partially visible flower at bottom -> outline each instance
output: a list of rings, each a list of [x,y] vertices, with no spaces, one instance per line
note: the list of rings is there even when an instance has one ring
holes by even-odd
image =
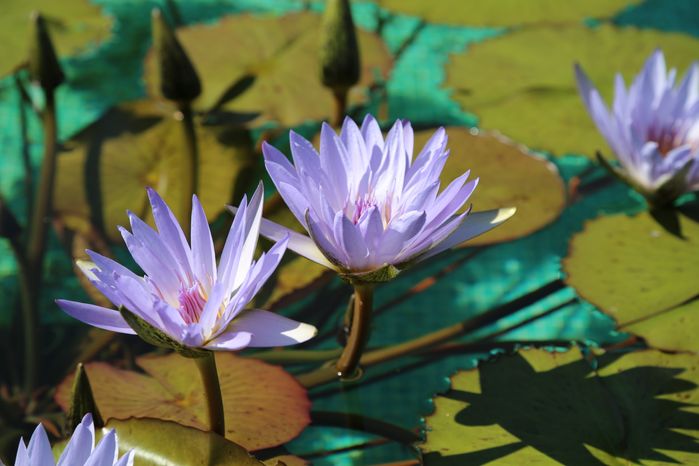
[[[263,188],[261,183],[249,203],[243,198],[240,209],[231,226],[218,266],[215,259],[213,240],[204,210],[194,195],[191,222],[191,247],[171,210],[154,190],[148,190],[157,232],[133,214],[129,213],[132,232],[120,228],[130,254],[146,274],[142,278],[115,261],[91,251],[87,251],[94,262],[80,264],[82,270],[100,292],[106,296],[121,312],[95,305],[57,299],[57,304],[72,317],[99,328],[129,334],[136,333],[149,343],[174,349],[185,355],[204,350],[238,350],[248,347],[284,346],[305,341],[317,334],[314,327],[265,310],[245,308],[277,267],[286,249],[287,239],[283,238],[257,260],[253,261],[259,234],[263,200]]]
[[[115,430],[110,430],[95,447],[95,431],[91,414],[86,414],[76,428],[56,464],[46,432],[41,424],[37,425],[27,446],[22,438],[19,444],[15,462],[15,466],[134,466],[134,454],[133,449],[118,459],[118,439]]]

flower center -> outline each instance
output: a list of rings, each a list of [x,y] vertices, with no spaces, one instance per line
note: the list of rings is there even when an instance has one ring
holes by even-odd
[[[189,288],[182,287],[179,291],[178,298],[180,306],[179,310],[183,319],[186,324],[191,324],[199,321],[201,314],[206,303],[206,299],[200,291],[200,285],[196,284]]]
[[[666,156],[671,151],[676,148],[686,144],[692,144],[693,146],[697,145],[697,142],[689,141],[684,137],[682,133],[677,131],[675,128],[658,125],[659,126],[651,126],[648,131],[647,140],[655,142],[658,144],[658,150],[662,156]]]

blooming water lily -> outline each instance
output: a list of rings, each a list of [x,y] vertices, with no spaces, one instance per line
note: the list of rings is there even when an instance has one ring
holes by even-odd
[[[676,69],[667,70],[663,53],[657,49],[647,60],[642,70],[627,90],[622,75],[616,74],[614,101],[611,110],[605,104],[599,92],[592,84],[580,66],[576,64],[575,71],[579,89],[587,109],[600,132],[607,141],[622,167],[618,174],[652,201],[661,203],[670,202],[683,193],[699,189],[699,164],[695,163],[699,150],[699,65],[695,62],[680,83],[676,86]]]
[[[237,350],[247,347],[283,346],[305,341],[315,335],[316,328],[264,310],[245,308],[279,264],[288,242],[284,237],[257,260],[252,260],[257,243],[262,210],[263,193],[261,184],[248,204],[245,197],[231,227],[217,267],[213,241],[204,211],[195,195],[191,218],[191,247],[170,209],[154,190],[148,190],[157,232],[133,214],[129,213],[132,232],[120,228],[128,249],[145,274],[142,278],[114,261],[89,250],[93,263],[82,263],[81,268],[91,281],[115,306],[125,309],[183,347],[213,350]],[[135,334],[134,329],[118,311],[94,305],[58,299],[59,306],[71,316],[93,326],[122,333]]]

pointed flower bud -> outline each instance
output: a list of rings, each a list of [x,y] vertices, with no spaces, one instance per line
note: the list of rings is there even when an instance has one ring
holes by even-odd
[[[178,102],[190,102],[198,97],[201,92],[201,85],[199,77],[191,61],[176,36],[174,31],[167,23],[159,9],[154,9],[152,15],[153,40],[159,66],[160,88],[162,95],[167,99]]]
[[[97,408],[89,380],[83,364],[79,363],[76,368],[71,395],[71,404],[66,417],[66,429],[71,434],[81,423],[85,415],[92,413],[95,426],[99,428],[104,426],[104,422]]]
[[[46,91],[52,91],[62,83],[65,79],[64,75],[56,54],[52,41],[48,32],[46,22],[40,14],[35,12],[31,16],[32,28],[29,45],[28,67],[31,79],[39,83],[42,88]]]
[[[327,0],[323,17],[320,48],[321,82],[327,87],[336,92],[344,92],[358,82],[360,75],[360,57],[355,28],[350,7],[349,0]]]

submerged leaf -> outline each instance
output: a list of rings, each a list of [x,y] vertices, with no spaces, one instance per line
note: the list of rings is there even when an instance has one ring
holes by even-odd
[[[242,15],[225,18],[215,25],[200,25],[179,29],[178,36],[203,79],[203,94],[193,103],[198,109],[207,110],[220,105],[223,95],[244,76],[254,76],[255,80],[248,90],[222,106],[224,110],[245,114],[260,114],[258,122],[274,120],[287,127],[310,120],[328,119],[333,107],[331,93],[323,87],[318,77],[318,47],[320,28],[320,16],[312,13],[297,13],[281,17],[252,15]],[[391,65],[391,58],[386,47],[378,36],[359,29],[357,36],[362,57],[360,83],[349,92],[349,105],[355,105],[364,101],[368,86],[375,82],[375,75],[386,76]],[[154,54],[150,53],[145,64],[145,79],[150,93],[157,96],[156,62]],[[210,44],[232,44],[227,47],[217,47]]]
[[[280,368],[249,358],[244,358],[228,353],[216,353],[216,359],[220,380],[226,420],[226,438],[239,444],[249,450],[256,450],[280,445],[294,438],[308,425],[310,404],[305,391],[293,377]],[[91,381],[97,405],[104,419],[153,418],[167,420],[204,430],[208,430],[208,413],[201,380],[194,362],[175,354],[137,358],[137,363],[147,374],[117,369],[104,363],[91,363],[84,366]],[[59,387],[55,397],[61,408],[66,409],[73,376],[68,376]]]
[[[532,148],[547,150],[559,155],[570,153],[581,153],[593,157],[597,150],[606,151],[607,145],[587,114],[575,84],[572,64],[579,62],[608,102],[613,92],[614,75],[618,70],[628,81],[640,70],[646,56],[659,47],[663,49],[669,65],[683,72],[696,57],[695,50],[699,49],[699,40],[684,35],[629,28],[618,28],[604,24],[593,28],[581,25],[553,26],[524,28],[476,45],[463,54],[453,56],[447,68],[447,86],[454,89],[454,98],[467,110],[475,113],[479,118],[481,127],[498,131]]]
[[[614,466],[624,464],[696,464],[699,460],[699,389],[699,356],[684,354],[671,355],[651,350],[619,355],[604,354],[598,358],[599,369],[595,371],[576,348],[565,353],[551,353],[541,350],[526,350],[492,363],[481,364],[480,369],[460,372],[452,377],[451,390],[435,398],[435,412],[426,419],[426,442],[420,445],[426,466],[442,465],[491,464],[519,466],[524,464],[551,465],[556,464]]]
[[[675,331],[682,325],[699,333],[699,318],[690,311],[697,306],[682,306],[689,300],[695,299],[699,294],[694,277],[699,276],[699,224],[678,213],[680,237],[668,231],[647,212],[633,217],[623,216],[610,216],[591,221],[582,232],[574,236],[571,242],[569,255],[564,261],[564,267],[568,277],[568,282],[583,297],[614,317],[622,330],[631,331],[667,349],[699,351],[699,341],[696,337],[696,333]]]

